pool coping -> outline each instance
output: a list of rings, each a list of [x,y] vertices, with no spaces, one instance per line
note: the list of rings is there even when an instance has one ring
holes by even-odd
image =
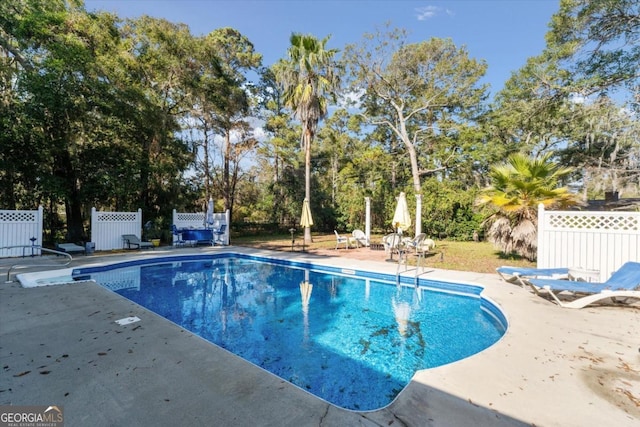
[[[484,287],[483,295],[504,309],[509,323],[507,334],[497,343],[477,355],[448,365],[418,372],[410,384],[393,403],[383,410],[360,413],[334,407],[288,384],[224,351],[207,352],[208,344],[163,319],[127,302],[112,301],[98,285],[87,283],[26,289],[14,284],[0,286],[2,310],[0,314],[0,351],[11,388],[0,393],[1,403],[28,404],[49,403],[63,405],[70,420],[90,412],[98,417],[92,425],[113,425],[114,409],[129,418],[206,425],[213,420],[228,425],[319,425],[386,425],[396,422],[406,425],[497,425],[633,425],[640,417],[639,410],[631,406],[619,389],[625,383],[633,396],[639,395],[638,352],[637,327],[640,323],[640,310],[627,307],[596,307],[579,310],[563,309],[493,275],[432,269],[428,274],[441,280],[469,281]],[[288,253],[233,247],[233,251],[326,263],[339,268],[373,268],[383,272],[395,272],[396,264],[353,260],[339,257],[317,257],[302,253]],[[73,340],[88,330],[111,349],[106,356],[99,356]],[[137,330],[135,324],[116,328],[114,321],[132,313],[143,319]],[[168,400],[140,398],[163,389],[167,384],[176,390]],[[47,355],[53,357],[51,375],[36,374],[37,367],[48,361]],[[72,386],[88,388],[100,391],[100,399],[89,399],[92,394],[73,392]],[[67,349],[69,357],[55,361],[54,348]],[[128,360],[129,371],[130,375],[114,375],[122,366],[122,360]],[[139,345],[131,354],[123,351],[134,338]],[[71,367],[72,354],[82,354],[85,360]],[[189,358],[194,354],[207,363],[206,370]],[[98,262],[97,256],[79,260],[83,266]],[[199,393],[190,400],[179,395],[193,389]],[[190,411],[189,420],[180,419],[177,409]],[[192,253],[204,253],[221,248],[198,248]],[[91,376],[82,380],[74,379],[88,370]],[[138,256],[150,257],[167,255],[157,252]],[[28,368],[33,371],[28,375],[16,376]],[[172,362],[172,358],[181,359],[179,368]],[[107,357],[112,352],[120,352],[118,357]],[[149,355],[158,355],[153,363]]]

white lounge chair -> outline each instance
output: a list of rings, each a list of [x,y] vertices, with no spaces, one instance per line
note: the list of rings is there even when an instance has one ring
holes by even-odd
[[[141,241],[136,235],[130,234],[122,235],[123,244],[127,245],[127,249],[136,249],[151,248],[155,250],[155,246],[150,242]]]
[[[552,297],[559,306],[566,308],[582,308],[595,302],[610,298],[640,298],[640,263],[636,262],[626,262],[605,282],[599,283],[578,281],[532,278],[525,280],[533,289],[537,293],[542,289],[546,290]],[[569,302],[560,300],[556,294],[563,291],[567,291],[579,295],[583,295]]]

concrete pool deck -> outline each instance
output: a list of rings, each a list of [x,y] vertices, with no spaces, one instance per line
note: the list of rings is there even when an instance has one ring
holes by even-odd
[[[637,426],[640,420],[640,305],[588,307],[580,310],[564,309],[513,284],[502,282],[498,275],[429,269],[421,277],[479,284],[485,288],[483,295],[498,304],[505,312],[510,325],[506,335],[495,345],[472,357],[448,365],[419,372],[391,405],[379,411],[359,413],[340,409],[325,402],[94,283],[88,282],[24,289],[17,282],[0,284],[0,359],[2,363],[1,405],[62,405],[67,425],[122,425],[329,426],[501,426],[524,425],[549,426]],[[229,246],[231,251],[306,261],[340,267],[396,273],[396,264],[347,258],[348,254],[337,256],[316,256],[299,252],[278,252]],[[145,257],[214,252],[227,249],[209,247],[76,257],[70,267]],[[114,321],[130,316],[140,317],[140,321],[122,327]],[[11,261],[4,259],[0,266],[3,281]]]

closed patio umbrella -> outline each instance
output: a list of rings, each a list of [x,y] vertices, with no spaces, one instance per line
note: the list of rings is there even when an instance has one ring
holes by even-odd
[[[206,223],[205,226],[207,228],[212,226],[214,221],[213,219],[214,211],[214,202],[211,196],[208,203],[208,207],[205,220]]]
[[[313,225],[313,221],[310,210],[308,199],[305,198],[303,202],[302,212],[300,222],[300,226],[304,228],[307,228],[312,226]],[[303,238],[303,252],[305,249],[305,243]]]
[[[401,238],[403,231],[408,229],[411,225],[411,219],[406,199],[406,196],[404,192],[401,192],[398,198],[396,207],[392,221],[392,225],[396,231],[400,236],[398,239],[397,243],[400,244]],[[391,248],[391,260],[393,260],[393,248]],[[401,258],[399,255],[399,262]]]
[[[411,225],[411,219],[406,199],[406,196],[404,192],[401,192],[398,198],[396,207],[392,222],[393,227],[397,230],[398,233],[402,234],[403,231],[408,229]]]

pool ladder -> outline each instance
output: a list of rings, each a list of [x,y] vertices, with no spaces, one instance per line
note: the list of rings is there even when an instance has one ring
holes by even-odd
[[[0,250],[22,248],[22,258],[35,257],[34,250],[44,251],[45,252],[64,256],[68,259],[64,263],[60,263],[50,264],[52,263],[34,264],[31,263],[27,264],[22,263],[20,264],[14,264],[10,266],[7,272],[7,277],[5,283],[11,283],[10,276],[13,269],[23,267],[64,267],[69,265],[73,259],[71,255],[68,253],[56,250],[45,248],[40,245],[16,245],[12,246],[0,247]],[[31,249],[31,254],[26,256],[25,252],[26,249]]]
[[[408,249],[404,248],[406,249],[399,251],[398,258],[396,274],[396,284],[399,285],[400,283],[400,266],[402,263],[404,257],[405,273],[408,268]],[[414,286],[417,288],[419,284],[419,271],[421,267],[424,274],[424,268],[421,264],[425,257],[424,250],[416,252],[417,257],[417,261],[414,279]]]

